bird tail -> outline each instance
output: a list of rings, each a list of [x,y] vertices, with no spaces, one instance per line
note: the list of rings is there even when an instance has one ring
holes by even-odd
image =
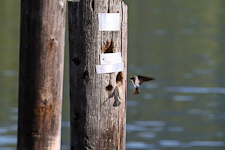
[[[136,95],[140,93],[140,89],[137,87],[136,87],[133,92],[133,95]]]

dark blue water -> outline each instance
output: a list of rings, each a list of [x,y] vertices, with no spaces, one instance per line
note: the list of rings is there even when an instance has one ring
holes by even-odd
[[[128,59],[128,77],[138,74],[154,77],[157,80],[145,83],[141,87],[141,94],[135,96],[131,94],[133,89],[130,82],[128,82],[127,137],[127,150],[225,150],[225,110],[225,45],[225,1],[223,0],[158,0],[144,0],[140,1],[130,0],[125,0],[129,7],[129,36]],[[18,74],[19,50],[19,11],[20,2],[15,0],[10,1],[4,0],[0,0],[0,66],[0,150],[12,150],[16,149],[17,120]],[[68,38],[66,38],[65,67],[62,128],[62,149],[69,150],[69,90],[68,67]]]

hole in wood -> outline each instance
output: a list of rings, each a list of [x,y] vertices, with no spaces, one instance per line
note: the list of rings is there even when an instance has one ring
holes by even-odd
[[[44,105],[47,105],[47,101],[46,98],[43,102]]]
[[[89,74],[87,70],[83,73],[83,79],[88,79],[89,78]]]
[[[117,84],[122,84],[123,78],[123,73],[121,72],[120,72],[117,74],[116,81]]]
[[[72,61],[76,66],[80,65],[81,61],[80,63],[80,60],[76,57],[72,59]]]
[[[108,42],[104,43],[103,50],[104,53],[113,53],[114,52],[114,48],[112,40],[110,42],[106,41]]]
[[[106,92],[111,92],[113,89],[113,87],[110,83],[106,88]]]

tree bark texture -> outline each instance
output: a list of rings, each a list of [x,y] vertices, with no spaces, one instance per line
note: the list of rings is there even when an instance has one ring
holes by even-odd
[[[19,84],[19,107],[18,130],[18,139],[17,150],[60,150],[61,126],[62,93],[63,79],[64,57],[65,31],[66,5],[66,0],[21,0],[21,22],[20,45],[20,61]]]
[[[71,125],[71,150],[125,150],[126,120],[126,102],[127,68],[127,7],[122,0],[82,0],[79,2],[69,2],[69,30],[70,64],[70,77]],[[124,64],[124,70],[121,72],[106,74],[96,74],[96,65],[100,64],[99,55],[105,53],[113,53],[116,52],[122,52],[122,61]],[[98,31],[98,13],[120,13],[120,17],[121,27],[120,31]]]

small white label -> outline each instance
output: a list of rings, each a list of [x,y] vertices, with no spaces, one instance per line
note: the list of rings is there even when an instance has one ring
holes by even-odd
[[[99,13],[98,15],[99,27],[99,31],[119,31],[120,29],[120,13]]]
[[[110,73],[123,71],[124,68],[123,63],[119,63],[117,64],[103,65],[97,65],[96,68],[97,74],[99,74]]]
[[[111,64],[122,63],[121,56],[121,52],[117,52],[119,53],[112,53],[100,54],[100,64],[102,65],[107,64]]]

